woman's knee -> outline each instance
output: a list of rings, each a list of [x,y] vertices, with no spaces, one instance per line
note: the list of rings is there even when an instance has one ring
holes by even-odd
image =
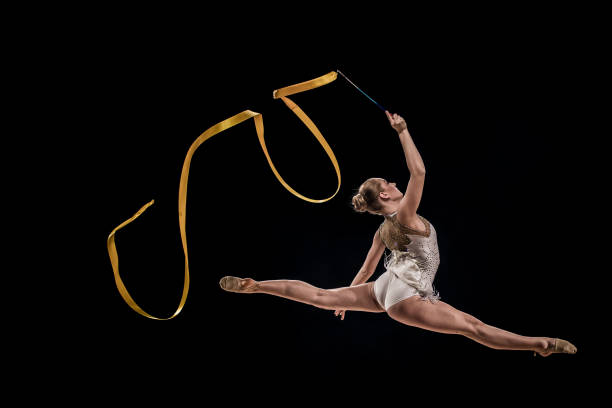
[[[485,325],[483,322],[473,316],[463,312],[461,312],[461,316],[459,318],[461,321],[461,329],[458,334],[470,337],[481,337],[483,333]]]
[[[338,298],[337,294],[332,291],[328,289],[317,288],[314,294],[313,299],[313,305],[319,308],[327,310],[334,310],[337,308]]]

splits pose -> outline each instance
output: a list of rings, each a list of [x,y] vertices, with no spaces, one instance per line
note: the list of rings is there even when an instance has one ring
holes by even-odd
[[[227,291],[241,293],[260,293],[274,295],[328,310],[335,310],[335,314],[343,319],[346,311],[386,312],[391,318],[404,324],[441,333],[462,335],[491,348],[510,350],[532,350],[545,357],[553,353],[576,353],[577,348],[568,341],[556,338],[523,336],[488,325],[473,316],[456,309],[441,300],[432,285],[440,262],[436,231],[432,224],[416,212],[421,199],[425,176],[425,166],[401,116],[385,111],[391,126],[398,132],[411,176],[404,195],[395,184],[381,178],[370,178],[363,183],[352,200],[355,210],[385,216],[384,220],[374,234],[372,246],[362,267],[350,286],[333,289],[322,289],[298,280],[271,280],[257,281],[253,279],[227,276],[220,280],[220,287]],[[385,271],[375,282],[367,282],[375,270],[386,247],[392,252],[384,259]]]

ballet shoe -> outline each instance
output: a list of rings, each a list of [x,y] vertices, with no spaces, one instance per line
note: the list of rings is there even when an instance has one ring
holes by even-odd
[[[563,339],[555,338],[553,346],[548,348],[545,352],[537,352],[539,354],[543,357],[547,357],[551,354],[556,353],[575,354],[577,352],[577,348],[571,343]],[[536,353],[534,350],[534,356],[536,356]]]
[[[219,281],[220,287],[224,290],[229,292],[244,293],[253,293],[255,289],[255,284],[249,284],[248,280],[255,282],[249,278],[245,278],[245,279],[232,276],[225,276]]]

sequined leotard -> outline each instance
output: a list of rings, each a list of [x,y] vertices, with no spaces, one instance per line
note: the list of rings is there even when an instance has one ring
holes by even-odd
[[[386,271],[375,281],[374,292],[379,303],[386,310],[394,304],[411,296],[419,295],[421,300],[428,300],[433,303],[441,298],[432,285],[440,262],[436,230],[424,217],[417,214],[427,228],[425,232],[415,230],[399,223],[396,218],[397,212],[385,217],[385,221],[381,224],[378,231],[385,246],[392,251],[384,260]]]

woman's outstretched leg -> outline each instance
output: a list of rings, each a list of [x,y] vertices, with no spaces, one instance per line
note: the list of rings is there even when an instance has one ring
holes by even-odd
[[[519,335],[484,323],[473,316],[456,309],[444,302],[440,301],[433,303],[421,300],[418,295],[397,303],[389,308],[387,312],[391,318],[405,324],[437,332],[451,334],[460,334],[493,349],[518,350],[533,350],[544,356],[551,354],[555,344],[555,339],[547,337],[531,337]],[[569,345],[566,353],[574,346]]]
[[[346,310],[374,312],[384,312],[383,308],[379,306],[374,296],[372,287],[375,282],[370,282],[358,285],[333,289],[325,289],[319,288],[300,280],[270,280],[258,281],[248,278],[225,277],[220,282],[221,288],[242,293],[264,293],[311,305],[322,309],[331,310],[341,309]]]

